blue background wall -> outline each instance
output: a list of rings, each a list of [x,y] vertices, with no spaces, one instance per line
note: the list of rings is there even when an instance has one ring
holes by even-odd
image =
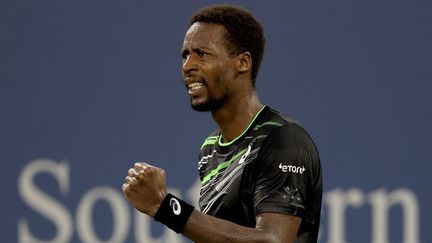
[[[170,189],[190,202],[196,201],[197,191],[196,157],[202,141],[216,126],[208,113],[196,113],[189,108],[189,101],[182,82],[180,50],[190,14],[214,1],[144,1],[84,0],[64,1],[40,0],[2,0],[0,4],[0,164],[2,170],[1,183],[2,187],[0,223],[2,242],[60,242],[188,242],[184,237],[178,236],[137,213],[122,198],[121,185],[128,169],[135,161],[146,161],[167,170]],[[432,211],[430,141],[432,116],[430,95],[432,88],[432,3],[428,1],[358,1],[329,0],[321,1],[232,1],[251,10],[264,26],[267,42],[265,58],[257,83],[258,92],[263,102],[298,119],[311,133],[320,151],[324,171],[325,191],[320,242],[339,243],[432,242],[430,231]]]

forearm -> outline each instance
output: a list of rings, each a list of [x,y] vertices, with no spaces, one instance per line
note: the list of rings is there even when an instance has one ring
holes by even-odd
[[[215,243],[226,242],[239,243],[243,242],[252,243],[265,242],[267,243],[286,242],[281,240],[277,232],[273,232],[271,227],[262,228],[258,226],[255,228],[246,227],[202,213],[196,210],[194,210],[187,222],[182,232],[186,237],[197,243]],[[295,234],[291,238],[295,238]],[[285,229],[289,231],[291,230]],[[288,242],[292,242],[292,240]]]
[[[251,228],[238,225],[234,223],[201,213],[193,208],[192,206],[170,194],[166,195],[166,185],[165,172],[161,169],[141,162],[135,164],[133,168],[129,169],[128,174],[122,187],[125,196],[134,206],[138,210],[150,216],[179,233],[183,233],[188,238],[198,243],[228,242],[237,243],[243,242],[252,243],[264,242],[269,243],[292,243],[296,236],[301,222],[301,218],[295,216],[278,213],[261,213],[256,216],[256,224],[255,228]]]

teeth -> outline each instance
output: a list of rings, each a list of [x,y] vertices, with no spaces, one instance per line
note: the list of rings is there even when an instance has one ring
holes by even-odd
[[[195,82],[188,85],[189,90],[195,90],[200,88],[203,87],[203,84],[198,82]]]

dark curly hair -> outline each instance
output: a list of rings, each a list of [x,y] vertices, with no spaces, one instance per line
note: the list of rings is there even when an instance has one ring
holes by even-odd
[[[264,53],[265,40],[262,27],[250,12],[241,7],[225,4],[221,5],[214,5],[201,9],[190,18],[190,23],[191,25],[197,22],[203,22],[219,24],[223,25],[226,30],[227,50],[232,55],[236,55],[248,51],[252,57],[252,64],[251,77],[253,86],[255,86],[255,82],[258,72]]]

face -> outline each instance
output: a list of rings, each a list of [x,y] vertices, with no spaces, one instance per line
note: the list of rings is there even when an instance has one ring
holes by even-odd
[[[195,22],[186,33],[182,49],[182,54],[183,62],[182,71],[185,85],[191,100],[191,105],[194,110],[201,111],[214,111],[220,108],[230,97],[230,84],[233,79],[235,74],[234,67],[234,59],[230,56],[226,46],[226,42],[224,38],[226,29],[221,25],[211,23]]]

